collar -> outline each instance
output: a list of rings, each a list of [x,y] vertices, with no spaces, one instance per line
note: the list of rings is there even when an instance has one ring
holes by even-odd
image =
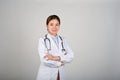
[[[50,33],[46,34],[52,38],[58,38],[58,33],[56,36],[52,35]]]

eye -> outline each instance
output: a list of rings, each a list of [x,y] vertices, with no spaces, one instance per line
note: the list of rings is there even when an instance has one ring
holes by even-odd
[[[59,22],[58,24],[55,25],[58,26],[59,26]]]
[[[51,23],[50,26],[53,26],[53,23]]]

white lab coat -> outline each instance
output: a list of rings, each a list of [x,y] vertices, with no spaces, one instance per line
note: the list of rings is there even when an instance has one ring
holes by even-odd
[[[58,48],[53,39],[52,39],[50,34],[48,34],[47,37],[48,38],[50,39],[51,45],[51,49],[49,53],[55,56],[60,56],[61,58],[61,60],[59,61],[56,61],[48,60],[44,59],[45,54],[46,56],[47,50],[45,46],[44,39],[45,37],[39,39],[39,42],[38,49],[41,63],[40,66],[37,77],[37,80],[55,80],[57,79],[58,71],[59,71],[60,76],[60,80],[65,80],[64,68],[65,66],[66,65],[62,66],[61,67],[61,62],[59,62],[61,61],[65,63],[65,64],[71,62],[73,60],[73,56],[74,56],[72,51],[69,47],[65,39],[63,38],[62,37],[64,46],[65,50],[66,48],[67,54],[68,55],[64,55],[62,51],[61,40],[62,39],[58,38],[59,46],[59,48]]]

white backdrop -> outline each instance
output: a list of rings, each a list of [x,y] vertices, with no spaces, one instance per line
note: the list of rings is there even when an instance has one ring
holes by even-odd
[[[60,34],[67,38],[68,41],[70,46],[73,50],[75,54],[75,57],[72,63],[66,66],[67,80],[120,80],[120,24],[120,1],[118,0],[62,0],[26,0],[0,0],[0,80],[35,80],[39,66],[40,63],[37,49],[38,43],[38,38],[42,36],[46,33],[46,24],[45,26],[46,19],[49,15],[54,14],[58,15],[61,19],[61,27]]]

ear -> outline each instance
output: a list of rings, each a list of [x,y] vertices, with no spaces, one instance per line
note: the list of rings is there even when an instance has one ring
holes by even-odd
[[[47,28],[48,33],[49,31],[48,26]]]

